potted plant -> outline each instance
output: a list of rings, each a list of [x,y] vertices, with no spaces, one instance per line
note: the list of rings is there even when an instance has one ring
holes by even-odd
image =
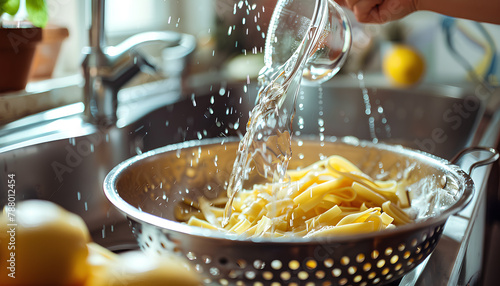
[[[22,0],[0,0],[0,93],[8,91],[21,90],[25,88],[28,78],[33,57],[37,43],[42,39],[42,33],[41,28],[45,26],[48,20],[48,14],[45,0],[25,0],[21,3]],[[26,17],[22,16],[21,20],[17,19],[21,7],[25,7]]]

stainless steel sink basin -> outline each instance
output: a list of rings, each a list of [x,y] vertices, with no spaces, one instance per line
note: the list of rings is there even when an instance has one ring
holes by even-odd
[[[238,136],[244,133],[244,129],[257,92],[255,85],[216,83],[196,87],[182,95],[171,91],[134,99],[120,104],[118,126],[103,130],[84,122],[81,117],[83,109],[81,104],[66,106],[11,123],[0,129],[0,206],[7,202],[6,182],[7,174],[16,173],[16,200],[37,198],[53,201],[82,216],[91,230],[94,241],[114,250],[134,247],[135,241],[126,220],[104,197],[101,184],[108,171],[125,159],[140,153],[165,145],[182,141],[225,136]],[[304,86],[300,91],[294,129],[295,135],[318,134],[338,136],[355,136],[361,139],[371,139],[375,133],[378,140],[423,150],[444,158],[449,159],[460,150],[472,144],[484,143],[484,131],[497,123],[485,111],[485,104],[466,90],[448,86],[426,86],[416,89],[368,88],[374,131],[369,128],[370,116],[366,114],[365,99],[360,88],[355,85],[342,85],[341,81],[335,80],[320,87]],[[497,134],[490,135],[490,141],[496,140]]]

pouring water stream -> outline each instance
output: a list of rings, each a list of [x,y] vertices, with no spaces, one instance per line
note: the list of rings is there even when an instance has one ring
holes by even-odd
[[[350,47],[350,30],[348,21],[333,1],[325,0],[316,1],[313,17],[298,46],[282,65],[278,57],[282,56],[277,48],[279,41],[284,41],[284,37],[279,39],[276,35],[286,35],[287,25],[283,25],[291,16],[299,26],[305,26],[303,17],[284,7],[294,1],[284,0],[279,0],[271,20],[266,46],[265,60],[266,64],[259,76],[260,89],[257,103],[251,112],[246,133],[240,142],[237,155],[227,188],[227,195],[229,199],[226,205],[222,223],[222,227],[228,225],[232,212],[232,204],[235,197],[243,188],[243,184],[252,170],[250,163],[255,162],[255,168],[261,176],[279,185],[286,183],[286,171],[292,155],[291,144],[292,123],[296,108],[295,104],[301,81],[306,74],[309,78],[323,81],[332,77],[340,68]],[[328,59],[326,64],[320,59],[330,56],[329,40],[333,39],[332,34],[341,32],[344,36],[341,54],[336,58]],[[338,24],[332,24],[332,19],[330,14],[332,9],[341,14],[342,24],[341,31],[337,29]],[[311,64],[311,59],[320,63],[318,68]],[[298,6],[302,5],[301,0],[296,0]],[[297,8],[293,3],[291,7]]]

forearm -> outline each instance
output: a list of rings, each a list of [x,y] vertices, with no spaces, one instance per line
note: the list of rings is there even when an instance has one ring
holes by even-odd
[[[498,24],[500,24],[500,0],[415,0],[417,10],[423,10],[432,11],[454,17],[463,18],[483,22]]]

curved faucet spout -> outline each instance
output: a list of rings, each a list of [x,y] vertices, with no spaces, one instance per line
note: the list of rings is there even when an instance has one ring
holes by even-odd
[[[148,61],[136,48],[143,44],[158,42],[162,43],[167,47],[179,45],[182,39],[181,35],[177,33],[165,31],[159,32],[147,32],[134,35],[118,45],[114,46],[107,46],[105,40],[104,18],[105,18],[105,0],[92,0],[92,16],[91,25],[89,33],[90,38],[89,45],[82,50],[85,57],[82,63],[83,74],[85,81],[84,92],[85,114],[88,121],[103,127],[111,126],[115,124],[117,120],[116,112],[118,105],[118,91],[131,79],[142,70],[146,68],[156,71],[158,69]]]

